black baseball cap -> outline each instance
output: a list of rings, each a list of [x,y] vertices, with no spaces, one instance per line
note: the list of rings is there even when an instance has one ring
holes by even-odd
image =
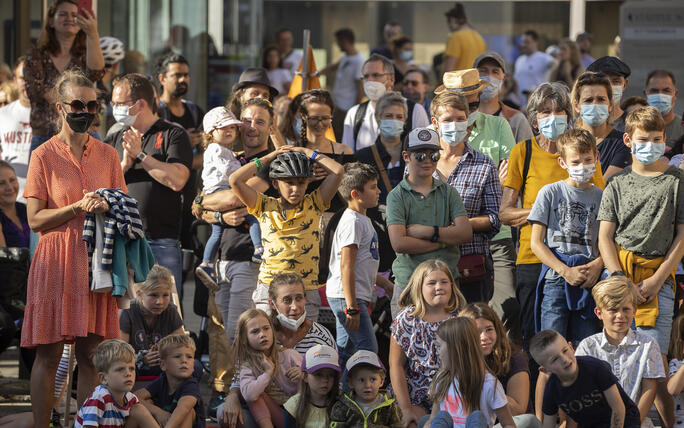
[[[591,64],[587,67],[587,71],[608,73],[610,74],[619,75],[627,78],[631,75],[631,70],[629,66],[618,58],[611,56],[605,56],[596,60]]]

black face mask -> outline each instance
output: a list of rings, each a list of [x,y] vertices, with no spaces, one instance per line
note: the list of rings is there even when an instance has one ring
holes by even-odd
[[[89,113],[83,112],[85,113],[66,113],[66,121],[69,125],[70,129],[78,134],[85,134],[88,130],[92,124],[95,119],[95,114]]]

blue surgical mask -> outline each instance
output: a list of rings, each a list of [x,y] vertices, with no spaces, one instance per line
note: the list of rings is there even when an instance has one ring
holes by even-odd
[[[566,131],[567,125],[567,115],[551,115],[537,120],[540,133],[550,140],[555,142],[557,138]]]
[[[404,127],[404,122],[399,120],[385,119],[381,120],[379,129],[382,136],[389,139],[393,139],[401,135],[403,131]]]
[[[463,141],[467,133],[467,121],[459,122],[455,122],[440,122],[439,127],[441,139],[450,145],[457,145]]]
[[[122,125],[128,127],[132,126],[136,119],[138,114],[134,115],[128,114],[131,106],[121,105],[113,106],[112,111],[113,116],[116,121]]]
[[[301,134],[302,125],[302,121],[301,117],[298,117],[295,122],[293,126],[294,134],[295,132],[295,137],[299,137]]]
[[[672,96],[665,94],[661,94],[651,94],[647,95],[647,101],[649,105],[655,107],[659,110],[662,115],[668,114],[672,109]]]
[[[413,52],[411,51],[401,51],[399,54],[399,59],[406,62],[411,61],[413,58]]]
[[[489,86],[485,87],[480,95],[480,100],[486,102],[497,97],[502,87],[503,81],[497,78],[489,76],[484,76],[480,79],[489,82]]]
[[[641,164],[648,165],[656,161],[662,157],[665,151],[666,145],[665,143],[644,142],[632,142],[632,153]]]
[[[580,114],[583,122],[590,126],[598,126],[604,123],[608,119],[609,115],[608,104],[582,104],[580,107]]]

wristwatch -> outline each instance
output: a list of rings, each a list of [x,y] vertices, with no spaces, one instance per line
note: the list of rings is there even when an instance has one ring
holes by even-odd
[[[140,162],[142,162],[146,159],[147,155],[147,154],[142,151],[141,151],[136,155],[136,159]]]
[[[357,308],[351,308],[347,307],[346,309],[345,307],[345,314],[352,316],[356,315],[360,313],[360,310]]]
[[[617,271],[613,271],[610,275],[610,277],[619,276],[626,276],[624,272],[621,270],[615,270]]]
[[[438,226],[434,226],[434,231],[432,236],[430,239],[431,242],[438,242],[439,238],[439,228]]]
[[[194,204],[200,206],[198,207],[202,208],[203,195],[200,194],[199,196],[198,194],[194,200]]]

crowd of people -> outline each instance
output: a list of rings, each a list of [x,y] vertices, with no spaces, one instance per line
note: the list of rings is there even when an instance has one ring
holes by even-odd
[[[209,416],[225,427],[353,427],[546,426],[653,426],[648,414],[655,404],[661,425],[670,428],[684,422],[683,331],[684,250],[683,123],[673,108],[678,93],[673,72],[655,68],[642,83],[644,96],[621,100],[632,71],[619,57],[590,57],[591,34],[560,42],[556,58],[538,50],[539,34],[526,30],[513,70],[498,52],[489,51],[459,3],[445,14],[451,32],[434,86],[430,71],[413,62],[413,42],[395,22],[384,26],[385,41],[366,58],[356,49],[354,32],[342,28],[333,33],[343,56],[320,72],[335,77],[332,91],[313,89],[290,98],[286,92],[303,55],[292,48],[292,32],[283,29],[263,51],[263,67],[245,69],[223,105],[207,111],[184,97],[191,83],[191,67],[182,55],[171,52],[158,59],[154,76],[118,71],[126,49],[116,38],[100,37],[95,16],[72,0],[56,0],[50,7],[37,44],[11,70],[16,99],[0,109],[0,247],[31,248],[25,297],[0,299],[0,309],[20,325],[22,358],[30,371],[32,412],[0,419],[0,426],[56,426],[72,353],[78,370],[76,426],[204,427]],[[187,333],[178,299],[183,293],[183,249],[194,249],[194,222],[212,225],[193,274],[206,289],[210,369],[200,363],[196,344]],[[210,403],[205,403],[199,390],[209,371]],[[332,314],[332,332],[325,324],[323,310]],[[387,337],[382,335],[382,319],[390,320]]]

